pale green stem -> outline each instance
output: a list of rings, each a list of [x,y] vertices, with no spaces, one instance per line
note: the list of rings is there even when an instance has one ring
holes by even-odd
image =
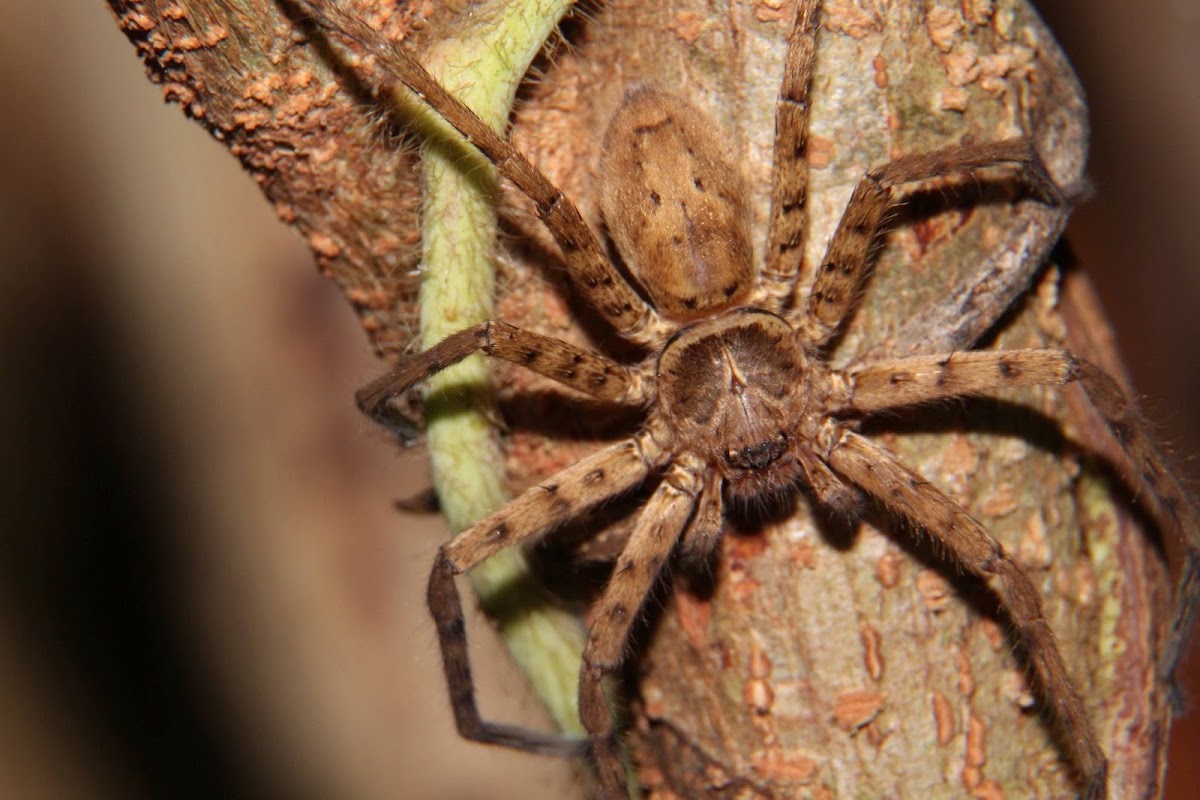
[[[430,347],[456,331],[493,316],[496,173],[476,151],[459,144],[447,124],[429,114],[426,126],[444,132],[423,153],[424,198],[422,283],[420,293],[420,334],[422,347]],[[437,495],[452,531],[460,531],[507,502],[504,462],[491,421],[495,418],[488,368],[482,357],[474,356],[430,379],[427,398],[427,438]],[[578,718],[576,693],[584,638],[582,624],[572,615],[544,601],[547,595],[530,573],[523,553],[512,547],[471,571],[470,578],[483,606],[495,622],[514,657],[562,730],[574,734],[584,733]],[[439,42],[424,58],[428,70],[496,130],[505,129],[518,84],[549,35],[572,4],[570,0],[502,0],[491,15],[487,6],[476,6],[451,40]]]

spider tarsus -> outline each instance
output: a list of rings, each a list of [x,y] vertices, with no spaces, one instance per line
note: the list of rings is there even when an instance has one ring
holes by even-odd
[[[593,765],[605,800],[628,800],[628,791],[624,766],[612,713],[603,688],[603,679],[607,670],[602,666],[588,662],[585,656],[585,662],[580,674],[579,693],[579,708],[581,721],[589,733],[589,742]]]
[[[441,509],[440,500],[434,488],[429,487],[408,497],[399,499],[394,502],[394,507],[398,510],[406,513],[426,515],[439,513]]]
[[[588,755],[591,746],[590,739],[565,737],[531,730],[526,728],[489,722],[484,724],[475,737],[463,734],[465,738],[482,743],[505,747],[539,755],[554,757],[578,757]]]
[[[1200,604],[1200,584],[1200,550],[1189,550],[1184,557],[1178,586],[1174,619],[1160,663],[1160,672],[1164,681],[1171,691],[1170,700],[1176,714],[1182,714],[1191,707],[1188,696],[1175,679],[1175,672],[1191,638]]]
[[[436,626],[442,653],[443,667],[449,689],[457,729],[463,738],[480,743],[498,745],[535,754],[566,757],[583,755],[589,749],[587,740],[571,738],[516,726],[488,722],[481,719],[475,696],[466,638],[465,621],[460,598],[455,582],[455,575],[462,572],[454,564],[443,547],[439,549],[430,577],[427,592],[427,603]]]
[[[1085,788],[1082,796],[1084,800],[1105,800],[1108,796],[1108,764],[1103,754],[1099,754],[1100,762],[1099,766],[1085,777]]]
[[[618,739],[614,734],[594,736],[589,739],[592,756],[591,761],[597,776],[603,800],[628,800],[629,793],[624,764]]]

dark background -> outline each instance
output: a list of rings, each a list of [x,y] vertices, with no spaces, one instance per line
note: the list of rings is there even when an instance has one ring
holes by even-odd
[[[565,797],[571,776],[565,765],[462,744],[452,730],[421,596],[424,575],[443,530],[439,521],[398,520],[386,502],[425,485],[420,459],[400,458],[351,408],[352,390],[377,369],[350,310],[227,153],[161,98],[100,0],[36,3],[2,0],[0,92],[5,108],[0,138],[0,363],[5,366],[0,395],[0,510],[0,795],[8,797],[212,796],[377,797],[429,797]],[[1200,448],[1200,417],[1191,406],[1200,391],[1200,46],[1200,4],[1187,0],[1151,0],[1136,7],[1117,0],[1043,0],[1042,9],[1076,65],[1092,104],[1094,199],[1073,217],[1071,241],[1106,302],[1148,414],[1194,480]],[[1200,781],[1200,714],[1192,713],[1176,728],[1168,798],[1191,797]],[[482,643],[488,709],[494,716],[537,715],[520,683]],[[1200,697],[1200,658],[1191,657],[1192,697]],[[345,688],[357,684],[385,688],[371,696]]]
[[[1068,235],[1075,252],[1097,286],[1119,337],[1120,348],[1156,435],[1174,451],[1174,463],[1194,490],[1200,477],[1200,411],[1200,217],[1200,4],[1191,0],[1155,0],[1134,4],[1111,0],[1041,0],[1036,3],[1074,65],[1088,96],[1092,129],[1092,147],[1088,170],[1097,194],[1073,215]],[[1195,798],[1200,778],[1200,653],[1194,635],[1186,678],[1193,709],[1175,724],[1168,773],[1168,799]]]

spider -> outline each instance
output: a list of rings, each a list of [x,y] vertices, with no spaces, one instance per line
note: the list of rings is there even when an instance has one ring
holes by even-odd
[[[536,485],[440,548],[429,580],[428,604],[435,622],[458,730],[467,739],[543,754],[592,754],[605,796],[619,799],[627,794],[614,721],[601,682],[624,661],[630,628],[671,555],[702,563],[715,552],[727,508],[807,486],[821,504],[852,518],[868,496],[930,534],[953,560],[1000,598],[1080,776],[1083,796],[1098,799],[1106,794],[1106,757],[1044,614],[1038,589],[1011,556],[966,510],[884,447],[855,432],[857,418],[927,401],[1020,386],[1081,384],[1127,453],[1126,473],[1180,528],[1194,529],[1194,512],[1142,430],[1134,409],[1112,377],[1064,349],[941,354],[831,367],[823,355],[847,319],[870,272],[873,249],[900,186],[991,167],[1013,170],[1045,203],[1065,203],[1028,138],[961,144],[895,159],[866,173],[858,184],[819,265],[806,264],[801,255],[806,226],[808,93],[816,46],[821,0],[798,0],[779,94],[769,230],[762,269],[754,264],[747,187],[703,113],[681,99],[646,85],[630,89],[604,135],[601,194],[605,225],[633,281],[606,257],[601,240],[570,201],[521,154],[438,84],[413,58],[324,0],[305,0],[319,25],[366,48],[482,152],[528,198],[558,246],[575,289],[621,337],[650,353],[633,365],[493,319],[467,329],[402,362],[357,393],[358,406],[373,416],[386,416],[387,404],[442,369],[478,351],[526,368],[585,395],[645,412],[639,430]],[[579,683],[579,709],[588,737],[585,743],[483,720],[476,706],[456,578],[501,550],[529,541],[644,483],[653,487],[593,614]]]

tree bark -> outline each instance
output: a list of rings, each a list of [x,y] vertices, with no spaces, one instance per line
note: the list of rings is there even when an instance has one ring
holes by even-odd
[[[788,517],[731,526],[710,582],[676,578],[634,650],[632,729],[641,780],[653,797],[1066,797],[1075,792],[1071,774],[990,597],[904,525],[877,511],[852,530],[824,516],[802,495]],[[971,509],[1031,573],[1110,755],[1112,796],[1156,798],[1161,788],[1169,710],[1153,668],[1169,597],[1167,574],[1154,544],[1094,453],[1107,440],[1077,391],[1032,390],[924,409],[868,425],[867,431]],[[322,271],[339,283],[381,356],[403,353],[413,331],[419,195],[401,167],[416,158],[385,135],[372,84],[299,34],[299,18],[269,0],[108,0],[164,92],[239,157],[284,221],[304,235]],[[1026,5],[1012,0],[926,0],[916,3],[828,0],[813,92],[811,224],[806,253],[817,260],[857,177],[891,157],[964,140],[1032,134],[1056,179],[1067,188],[1080,183],[1087,145],[1082,93],[1053,39]],[[860,307],[832,355],[835,363],[871,356],[985,347],[1070,346],[1116,368],[1108,333],[1080,274],[1063,265],[1043,266],[1065,223],[1065,212],[969,181],[912,196],[887,239]],[[513,140],[599,224],[594,182],[601,133],[627,86],[648,81],[680,93],[713,115],[756,192],[755,223],[761,243],[766,225],[774,106],[791,4],[670,2],[651,7],[618,0],[568,28],[573,47],[556,49],[514,116]],[[505,225],[521,239],[503,251],[498,317],[622,356],[630,355],[567,290],[547,236],[531,219],[524,199],[504,191]],[[495,379],[510,426],[505,442],[512,485],[518,490],[629,427],[626,418],[600,429],[579,420],[577,402],[523,371],[499,369]],[[453,23],[453,7],[355,0],[353,4],[417,50]]]

